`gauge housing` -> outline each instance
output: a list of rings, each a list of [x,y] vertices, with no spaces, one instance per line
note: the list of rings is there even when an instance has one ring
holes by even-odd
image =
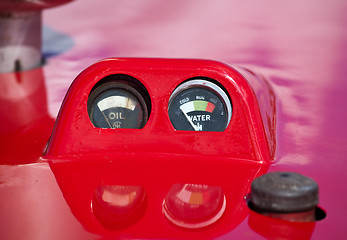
[[[213,222],[213,227],[208,226],[199,230],[204,232],[206,239],[215,238],[237,226],[247,215],[249,210],[244,198],[249,191],[250,184],[254,178],[266,172],[273,155],[273,139],[266,137],[275,134],[271,124],[274,113],[271,107],[261,111],[260,106],[267,106],[266,95],[262,95],[262,104],[258,105],[256,95],[247,80],[258,82],[263,80],[255,75],[247,75],[249,79],[245,79],[243,70],[238,71],[227,65],[218,62],[205,60],[157,59],[124,59],[110,58],[97,63],[84,70],[73,82],[65,98],[56,121],[46,154],[41,159],[48,161],[57,181],[72,212],[85,228],[91,232],[112,236],[122,233],[127,236],[135,230],[144,238],[151,238],[158,227],[166,234],[157,237],[186,238],[194,239],[195,231],[180,231],[163,214],[163,201],[174,184],[198,184],[220,188],[225,196],[225,211],[223,198],[223,207],[216,210],[218,221],[213,218],[197,225],[202,228],[206,222]],[[232,116],[228,125],[222,132],[214,131],[178,131],[172,126],[168,111],[170,98],[178,86],[190,79],[214,79],[214,84],[224,87],[223,91],[228,94],[232,102]],[[105,78],[119,74],[134,77],[146,90],[150,98],[150,113],[147,123],[140,129],[119,128],[115,129],[95,127],[91,122],[88,112],[88,100],[93,90],[102,85]],[[106,228],[100,223],[91,206],[95,190],[102,186],[138,186],[145,191],[147,201],[138,216],[128,218],[137,220],[129,222],[126,228],[114,230]],[[157,225],[147,226],[152,219],[153,215],[163,219]],[[268,124],[263,124],[262,111],[265,115]]]
[[[231,101],[227,94],[221,87],[214,83],[212,79],[205,80],[201,79],[190,79],[177,87],[171,95],[169,100],[168,111],[171,123],[176,130],[208,131],[216,131],[222,132],[229,125],[232,114],[232,106]]]
[[[157,153],[174,154],[186,154],[198,156],[222,156],[250,161],[270,162],[272,154],[269,145],[273,146],[272,139],[267,139],[266,135],[273,135],[274,128],[264,128],[262,119],[256,97],[250,85],[238,71],[226,65],[217,62],[205,60],[146,59],[113,59],[104,60],[89,67],[78,76],[70,88],[63,103],[55,125],[51,139],[48,145],[47,157],[53,158],[67,156],[83,155],[107,150],[109,155],[116,155],[133,152],[153,154]],[[233,111],[233,116],[227,128],[222,132],[209,132],[177,131],[172,127],[168,113],[168,108],[170,96],[178,86],[187,80],[201,77],[213,79],[223,86],[232,99]],[[91,123],[88,113],[88,98],[93,89],[100,81],[109,76],[118,74],[127,75],[138,80],[151,97],[150,116],[145,126],[141,129],[117,129],[97,128]],[[111,151],[116,145],[118,150]],[[115,138],[123,140],[115,142]],[[186,143],[189,138],[190,146]]]

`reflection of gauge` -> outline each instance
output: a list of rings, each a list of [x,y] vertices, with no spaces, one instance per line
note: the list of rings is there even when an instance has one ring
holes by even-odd
[[[217,186],[190,184],[174,184],[168,193],[163,203],[163,214],[173,223],[181,227],[188,228],[201,228],[210,225],[218,220],[223,214],[226,207],[226,199],[221,187]]]
[[[91,121],[95,127],[104,128],[133,128],[138,129],[143,127],[147,121],[148,117],[148,108],[145,99],[136,88],[122,81],[114,81],[105,83],[93,90],[88,99],[88,112]]]
[[[173,126],[176,130],[205,131],[224,131],[230,121],[232,113],[232,105],[226,93],[217,85],[209,81],[194,79],[186,82],[177,87],[170,97],[168,111],[171,122]]]
[[[144,188],[141,186],[132,186],[110,185],[102,185],[95,189],[94,196],[92,202],[92,206],[93,212],[95,216],[104,227],[111,229],[116,229],[123,228],[133,223],[137,220],[143,215],[146,205],[146,196]]]

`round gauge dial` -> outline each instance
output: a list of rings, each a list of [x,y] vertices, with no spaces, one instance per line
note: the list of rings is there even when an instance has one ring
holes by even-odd
[[[220,132],[225,130],[230,121],[232,113],[232,105],[226,93],[217,85],[209,81],[196,79],[194,80],[188,81],[178,86],[171,96],[169,101],[168,112],[171,123],[176,130],[201,131],[213,131]]]
[[[148,111],[146,103],[141,94],[133,87],[125,83],[119,82],[111,82],[104,84],[94,90],[90,95],[88,101],[88,112],[91,121],[95,127],[104,128],[132,128],[137,129],[142,128],[147,121],[148,117]]]

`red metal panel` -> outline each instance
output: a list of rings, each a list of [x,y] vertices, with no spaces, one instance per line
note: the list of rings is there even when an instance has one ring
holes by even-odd
[[[237,71],[221,63],[203,60],[143,59],[106,59],[88,68],[78,76],[70,88],[62,106],[44,159],[48,160],[66,200],[75,216],[89,232],[114,236],[126,236],[130,234],[137,238],[168,238],[173,237],[189,239],[193,238],[211,239],[229,231],[243,220],[248,210],[244,199],[248,192],[252,180],[267,169],[271,159],[260,114],[255,96],[247,82]],[[233,114],[231,122],[224,132],[209,132],[177,131],[171,126],[167,111],[170,95],[179,84],[188,79],[200,76],[204,76],[220,82],[229,93],[233,104]],[[93,126],[87,113],[87,100],[93,86],[103,78],[113,74],[124,74],[132,76],[142,82],[149,92],[152,103],[152,110],[149,120],[143,129],[101,129]],[[223,218],[212,227],[192,232],[173,226],[164,217],[161,206],[171,186],[176,183],[194,183],[221,187],[226,197],[226,211]],[[91,202],[94,190],[102,185],[142,186],[146,191],[148,198],[145,215],[125,229],[108,230],[101,226],[96,220],[91,207]],[[148,223],[157,222],[154,226]]]

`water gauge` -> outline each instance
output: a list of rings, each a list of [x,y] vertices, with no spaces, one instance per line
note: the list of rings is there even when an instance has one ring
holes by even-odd
[[[177,87],[170,97],[168,111],[170,120],[173,126],[177,130],[200,131],[213,131],[220,132],[225,130],[231,120],[232,110],[231,102],[228,96],[221,87],[214,83],[206,80],[195,79],[183,83]]]

